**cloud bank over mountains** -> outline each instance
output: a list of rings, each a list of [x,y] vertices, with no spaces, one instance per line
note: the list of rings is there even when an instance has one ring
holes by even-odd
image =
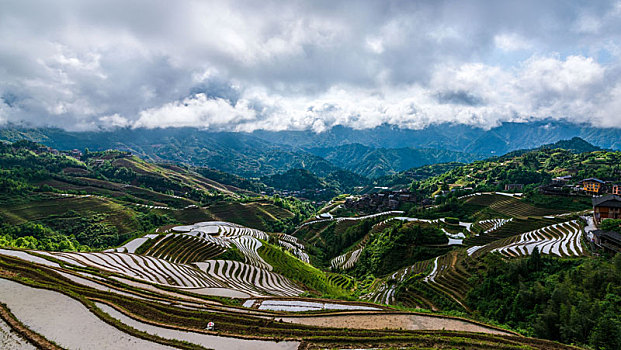
[[[621,127],[621,1],[523,1],[511,3],[494,1],[362,1],[358,2],[314,1],[104,1],[58,1],[52,2],[38,1],[8,1],[0,4],[0,118],[0,123],[24,123],[34,126],[58,126],[75,131],[117,127],[174,127],[183,126],[236,131],[309,129],[320,132],[338,124],[359,129],[391,124],[407,128],[422,128],[433,123],[453,122],[489,128],[505,121],[522,121],[553,118],[605,127]]]

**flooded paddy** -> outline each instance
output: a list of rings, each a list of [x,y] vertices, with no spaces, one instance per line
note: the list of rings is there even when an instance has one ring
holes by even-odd
[[[281,311],[295,312],[310,311],[333,310],[354,310],[379,311],[380,309],[375,307],[351,304],[341,304],[326,302],[316,302],[296,300],[280,300],[276,299],[272,300],[260,300],[256,301],[252,299],[244,302],[244,307],[249,307],[254,305],[256,307],[260,310]]]
[[[196,289],[184,289],[186,291],[202,295],[212,296],[216,296],[232,298],[245,299],[251,297],[251,295],[240,291],[228,288],[200,288]]]
[[[18,258],[27,261],[53,267],[60,267],[60,265],[56,263],[27,253],[28,252],[16,250],[0,249],[0,254]]]
[[[64,348],[75,349],[174,349],[171,347],[134,337],[119,330],[101,320],[79,302],[69,297],[57,292],[30,287],[5,279],[0,279],[0,301],[5,303],[18,320],[35,332],[40,334]]]
[[[164,338],[181,340],[200,345],[208,348],[232,350],[256,349],[269,350],[296,350],[301,343],[293,341],[281,341],[281,342],[262,340],[253,340],[218,336],[207,334],[170,329],[141,322],[127,316],[113,308],[103,303],[95,303],[101,309],[117,320],[138,330]]]

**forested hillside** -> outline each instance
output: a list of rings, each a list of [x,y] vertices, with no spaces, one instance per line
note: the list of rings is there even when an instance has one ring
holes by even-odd
[[[443,174],[420,181],[415,181],[412,185],[412,189],[428,194],[441,190],[447,190],[466,187],[471,187],[481,191],[489,191],[504,190],[504,186],[508,184],[521,184],[525,186],[524,192],[550,182],[553,177],[571,175],[575,181],[592,177],[598,178],[602,180],[618,180],[621,174],[621,152],[607,151],[600,151],[576,153],[569,150],[544,148],[517,154],[509,154],[505,156],[479,161],[450,170]]]
[[[210,220],[226,220],[265,230],[285,231],[313,212],[312,206],[293,199],[262,197],[251,191],[265,186],[222,173],[200,168],[150,163],[122,151],[86,152],[76,157],[27,141],[20,141],[13,144],[0,144],[0,235],[5,245],[27,248],[69,250],[85,250],[116,246],[127,240],[164,225]],[[216,178],[224,183],[204,177],[199,173],[217,174]],[[234,185],[247,188],[242,190]]]

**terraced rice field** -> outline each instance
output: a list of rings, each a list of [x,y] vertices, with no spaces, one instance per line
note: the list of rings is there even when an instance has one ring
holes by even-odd
[[[472,196],[465,201],[466,204],[472,204],[480,206],[484,206],[499,213],[512,217],[521,218],[525,218],[531,216],[541,216],[564,213],[563,210],[540,208],[535,207],[521,200],[509,196],[494,194],[482,194],[484,195]]]
[[[231,243],[235,244],[241,251],[245,258],[245,262],[258,267],[267,269],[271,271],[272,267],[260,258],[256,252],[258,248],[262,245],[259,240],[268,240],[269,236],[265,232],[222,221],[214,221],[210,222],[202,222],[192,225],[174,227],[172,230],[176,232],[180,232],[184,235],[189,235],[204,239],[212,243],[220,245],[223,248],[229,248]],[[295,256],[304,262],[309,264],[310,260],[308,255],[305,251],[305,247],[296,237],[282,233],[277,235],[278,239],[278,244],[288,250]],[[214,256],[202,260],[213,259]]]
[[[257,251],[263,244],[257,239],[251,236],[238,236],[230,239],[239,249],[244,256],[247,264],[271,271],[273,270],[273,267],[263,260],[259,255]]]
[[[224,252],[229,246],[228,242],[209,236],[202,238],[188,234],[168,234],[145,252],[145,255],[167,260],[171,262],[183,264],[201,261],[210,260]]]
[[[219,349],[296,349],[302,340],[311,348],[377,348],[400,347],[404,344],[417,348],[428,347],[449,349],[454,348],[517,348],[521,346],[536,349],[571,349],[560,344],[524,337],[516,337],[514,333],[470,320],[440,315],[414,313],[390,310],[375,310],[373,305],[318,299],[284,298],[266,298],[251,297],[246,305],[255,309],[232,307],[221,302],[157,288],[153,285],[122,277],[108,275],[107,271],[85,273],[75,269],[39,264],[2,254],[0,264],[4,278],[0,280],[0,298],[20,321],[33,330],[65,348],[110,349],[168,349],[175,348],[194,349],[198,346]],[[248,288],[266,285],[274,286],[281,282],[259,274],[271,272],[241,263],[228,261],[223,264],[246,265],[238,271],[257,271],[243,278]],[[289,310],[293,308],[323,311],[319,314],[289,314],[285,311],[268,311],[276,308]],[[222,265],[222,280],[236,281],[235,273],[228,273],[231,269]],[[69,260],[78,259],[82,265],[93,265],[80,254],[74,253],[81,257],[64,257]],[[216,322],[217,332],[204,330],[209,321]],[[132,254],[112,253],[89,253],[115,256]],[[113,280],[120,281],[124,284],[109,285]],[[108,284],[109,289],[97,287],[101,280],[101,287]],[[2,325],[0,321],[0,339],[2,339]]]
[[[423,272],[429,267],[429,261],[421,261],[410,266],[399,270],[393,273],[385,282],[381,284],[377,290],[366,297],[366,299],[372,300],[373,302],[385,304],[395,304],[395,296],[396,290],[399,284],[404,282],[409,276]]]
[[[484,231],[483,233],[486,234],[490,233],[497,230],[507,223],[513,221],[513,217],[509,219],[492,219],[484,220],[477,222],[477,225],[481,227]]]
[[[75,349],[127,349],[131,348],[154,349],[173,349],[173,348],[129,335],[104,322],[94,315],[81,303],[63,294],[47,290],[29,287],[9,280],[0,279],[0,300],[7,305],[16,318],[32,330],[40,334],[64,348]]]
[[[518,198],[522,196],[522,193],[514,193],[494,192],[476,192],[478,193],[474,193],[458,197],[459,200],[462,200],[477,196],[488,195],[500,195],[510,197],[514,197]]]
[[[278,244],[283,247],[287,249],[295,256],[301,260],[306,263],[310,263],[309,255],[305,251],[305,246],[297,239],[299,238],[284,233],[280,233],[277,237],[278,237]]]
[[[469,288],[468,279],[470,275],[462,265],[463,259],[459,251],[454,251],[430,260],[422,261],[394,273],[379,285],[374,292],[365,297],[375,302],[392,305],[399,304],[410,307],[417,307],[436,310],[435,305],[428,298],[430,294],[437,295],[443,295],[445,299],[467,310],[466,306],[462,303]],[[425,277],[408,283],[404,288],[403,285],[410,277],[426,273]]]
[[[243,339],[232,337],[225,337],[209,334],[185,331],[158,326],[136,320],[125,315],[113,308],[103,303],[98,303],[95,305],[117,320],[138,330],[167,339],[180,340],[206,347],[206,348],[234,350],[252,349],[277,350],[292,350],[297,349],[300,343],[297,341],[286,341],[280,342],[261,340]]]
[[[250,265],[236,261],[222,260],[210,260],[212,261],[200,262],[193,264],[206,274],[211,276],[215,276],[219,279],[226,282],[230,287],[255,296],[267,295],[290,296],[298,295],[305,292],[288,279],[278,274]]]
[[[296,246],[301,249],[304,249],[304,245],[299,241],[297,237],[292,236],[288,234],[283,233],[279,233],[277,236],[279,240],[281,240],[289,243]]]
[[[36,350],[36,348],[23,338],[14,331],[12,329],[4,320],[0,319],[0,348],[4,350]]]
[[[28,253],[24,251],[20,251],[4,249],[0,249],[0,254],[19,258],[28,261],[36,263],[47,266],[56,267],[60,267],[60,264],[36,256]]]
[[[580,256],[585,254],[581,242],[582,230],[576,219],[568,222],[557,224],[522,234],[504,243],[505,245],[491,249],[492,252],[498,252],[506,256],[513,257],[523,256],[531,254],[536,247],[543,254],[555,255],[561,257]],[[486,252],[483,248],[480,252]]]
[[[209,222],[200,222],[193,225],[181,226],[174,227],[172,230],[176,232],[186,233],[191,232],[196,232],[203,233],[203,236],[208,235],[214,235],[223,237],[246,236],[251,236],[258,239],[267,240],[268,236],[266,233],[260,230],[249,228],[236,224],[220,221],[211,221]]]
[[[263,244],[258,240],[268,240],[269,236],[265,232],[222,221],[213,221],[211,222],[202,222],[192,225],[174,227],[172,230],[176,232],[180,232],[184,235],[189,235],[204,239],[212,243],[220,245],[223,248],[229,248],[231,243],[238,247],[244,256],[246,263],[265,269],[272,270],[272,267],[260,258],[256,251]],[[282,233],[279,233],[277,243],[281,246],[288,250],[295,256],[304,262],[309,264],[310,260],[308,255],[305,251],[305,247],[296,237]],[[214,256],[201,260],[206,260],[213,259]]]
[[[292,254],[302,261],[306,263],[310,263],[310,258],[308,254],[303,250],[305,249],[300,249],[299,246],[293,244],[287,241],[282,241],[284,240],[278,239],[278,244],[283,247],[290,251]]]
[[[203,272],[189,266],[169,262],[169,261],[148,256],[143,256],[134,254],[110,252],[104,253],[77,253],[55,252],[54,255],[73,260],[79,263],[100,269],[121,274],[157,284],[177,287],[194,288],[219,287],[225,287],[222,282]]]
[[[259,300],[249,299],[244,304],[245,307],[252,307],[261,310],[282,311],[295,312],[310,311],[333,310],[381,310],[380,308],[376,307],[362,305],[326,302],[319,302],[299,300],[281,300],[277,299],[269,300]]]
[[[514,219],[506,222],[502,225],[494,230],[467,238],[464,242],[466,246],[472,246],[477,245],[482,246],[492,242],[526,232],[534,230],[561,222],[561,219],[546,219],[544,218],[540,219],[530,218],[528,219]]]
[[[470,275],[462,265],[463,260],[459,251],[453,251],[435,259],[432,271],[422,280],[430,287],[448,296],[467,310],[466,306],[460,301],[464,300],[467,292],[470,288],[468,281]]]
[[[467,253],[470,257],[471,256],[475,253],[480,249],[484,247],[483,246],[475,245],[477,246],[473,246],[467,249]]]
[[[318,223],[324,222],[335,221],[339,222],[344,221],[355,221],[368,219],[377,217],[381,216],[405,214],[403,211],[389,211],[364,216],[352,217],[336,217],[324,219],[314,220],[306,222],[297,227],[298,229],[306,226]]]
[[[329,274],[327,275],[328,279],[328,283],[334,286],[343,290],[347,290],[351,289],[355,286],[354,279],[350,277],[346,276],[342,274]]]
[[[339,269],[346,270],[352,268],[359,258],[363,248],[358,249],[354,250],[341,255],[331,260],[331,266],[335,269]]]
[[[145,243],[150,239],[154,239],[158,237],[158,235],[156,234],[149,234],[142,237],[138,238],[132,240],[120,247],[110,250],[112,251],[119,252],[134,253],[141,245]]]

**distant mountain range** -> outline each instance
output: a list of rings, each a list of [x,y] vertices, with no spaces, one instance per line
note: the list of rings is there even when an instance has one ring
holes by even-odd
[[[371,178],[394,174],[412,168],[432,164],[452,162],[469,162],[522,149],[530,149],[579,136],[585,140],[600,147],[611,149],[621,149],[621,129],[602,129],[556,121],[540,121],[527,123],[505,123],[489,130],[454,124],[435,125],[421,130],[410,130],[386,125],[371,129],[359,130],[342,127],[337,127],[320,134],[309,131],[258,131],[251,133],[213,132],[194,128],[140,129],[122,129],[88,132],[70,132],[55,128],[24,129],[9,126],[0,130],[0,140],[13,141],[24,139],[39,142],[58,149],[84,149],[99,150],[112,149],[127,150],[146,159],[161,162],[173,162],[208,167],[246,177],[255,178],[281,174],[292,169],[305,169],[324,179],[338,171],[340,177],[349,172]]]
[[[371,129],[359,130],[338,126],[319,134],[309,131],[255,131],[252,135],[270,142],[306,148],[323,147],[332,147],[356,143],[375,148],[431,148],[486,155],[501,155],[514,150],[536,148],[543,145],[578,137],[600,147],[617,150],[621,149],[621,128],[597,128],[584,124],[575,124],[564,121],[545,120],[525,123],[507,122],[488,130],[467,125],[446,123],[430,126],[419,130],[403,129],[390,125],[384,125]]]
[[[432,164],[452,162],[458,162],[467,163],[485,158],[486,156],[479,154],[464,153],[456,151],[428,148],[375,148],[357,143],[333,147],[325,147],[309,148],[305,150],[330,162],[337,166],[361,175],[372,178],[392,174],[412,168]]]

